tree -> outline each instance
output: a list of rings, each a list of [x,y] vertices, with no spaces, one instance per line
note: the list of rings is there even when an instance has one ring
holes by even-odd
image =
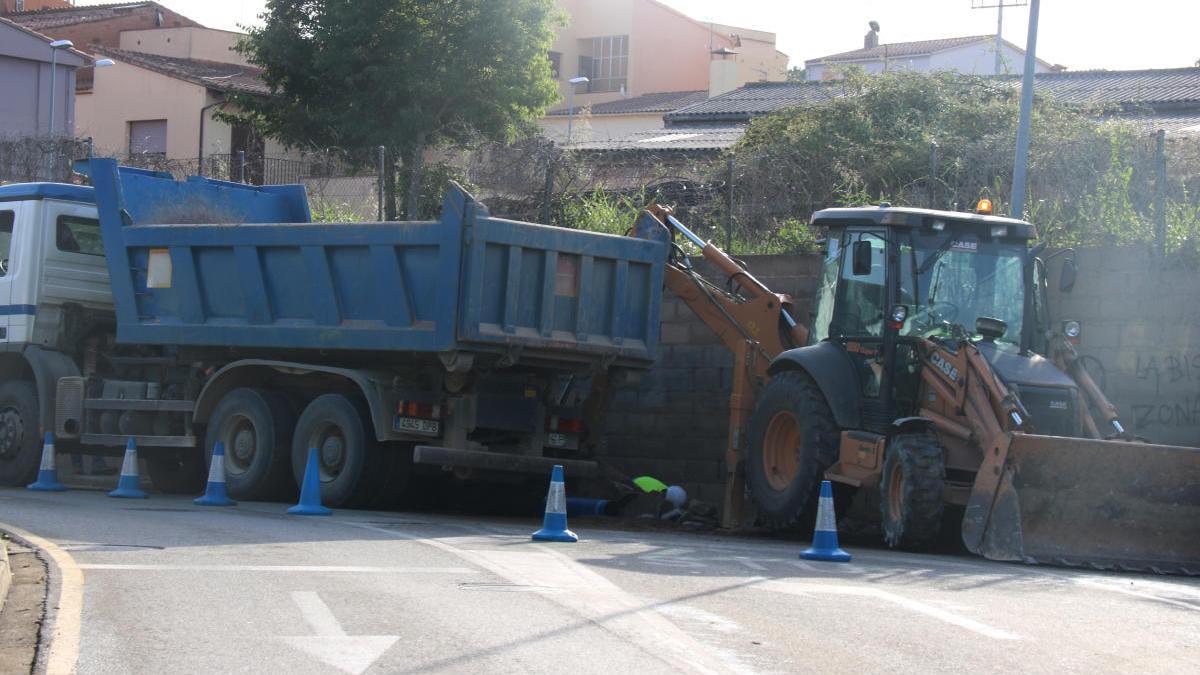
[[[807,81],[807,77],[806,68],[800,67],[792,67],[786,72],[788,82],[793,83],[802,83]]]
[[[262,77],[273,93],[268,96],[237,95],[232,98],[238,111],[226,117],[253,124],[264,134],[301,148],[337,146],[368,158],[376,146],[386,146],[389,158],[387,216],[395,218],[395,173],[402,167],[406,178],[405,212],[415,218],[419,202],[422,153],[436,146],[479,139],[508,141],[532,131],[534,120],[559,99],[547,56],[557,15],[549,0],[268,0],[261,27],[252,28],[237,49],[263,71]]]

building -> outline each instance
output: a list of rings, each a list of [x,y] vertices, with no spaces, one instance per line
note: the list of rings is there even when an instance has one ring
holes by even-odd
[[[666,98],[704,92],[711,96],[731,90],[751,81],[785,81],[788,57],[776,49],[774,33],[698,21],[654,0],[556,0],[556,6],[566,14],[570,23],[558,31],[550,55],[552,69],[565,105],[549,112],[542,125],[549,137],[565,141],[566,120],[570,110],[590,110],[590,124],[584,126],[583,138],[608,138],[659,125],[659,107]],[[589,79],[586,83],[571,85],[570,80],[581,76]]]
[[[984,75],[997,75],[1019,73],[1024,68],[1025,51],[1005,40],[1001,41],[1000,70],[997,70],[995,35],[968,36],[888,44],[878,44],[878,32],[872,29],[864,40],[863,48],[807,60],[805,64],[806,78],[811,81],[820,81],[840,78],[848,68],[855,67],[872,74],[893,70],[907,70],[920,72],[955,71],[965,74]],[[1038,58],[1034,71],[1042,74],[1059,68]]]
[[[49,46],[53,39],[0,17],[0,92],[5,92],[0,98],[0,137],[34,136],[50,134],[72,136],[75,129],[75,99],[73,95],[77,70],[90,62],[86,55],[74,49],[53,49]],[[51,126],[51,107],[53,107],[53,130]]]
[[[14,13],[47,9],[68,9],[72,7],[72,3],[68,0],[0,0],[0,15],[4,15]]]
[[[93,92],[79,96],[78,134],[91,137],[98,151],[119,155],[146,155],[174,161],[202,162],[206,168],[216,160],[228,161],[240,152],[246,153],[252,182],[261,182],[265,158],[286,157],[289,153],[282,145],[259,136],[249,127],[234,126],[213,117],[219,111],[232,111],[225,102],[231,92],[267,95],[270,91],[261,79],[259,70],[243,63],[190,57],[184,54],[210,55],[216,38],[193,34],[208,29],[185,29],[192,32],[191,43],[203,46],[197,51],[177,47],[183,40],[168,42],[161,36],[146,36],[139,31],[128,35],[131,42],[140,38],[144,49],[156,43],[167,47],[168,55],[97,47],[96,54],[113,60],[116,65],[98,70]]]
[[[56,40],[64,39],[71,40],[79,50],[90,53],[94,47],[122,48],[121,35],[126,31],[162,28],[201,27],[198,23],[155,2],[134,2],[115,4],[73,6],[63,2],[45,0],[37,3],[28,1],[23,4],[25,10],[2,14],[17,24],[52,37]],[[77,82],[77,89],[84,92],[92,87],[91,71],[82,73]],[[15,0],[7,0],[15,7]],[[34,5],[45,5],[41,9]]]
[[[596,104],[572,112],[568,108],[562,107],[549,111],[541,122],[544,132],[548,137],[558,140],[566,140],[569,118],[572,126],[572,139],[579,140],[603,141],[626,136],[633,133],[662,128],[662,114],[708,99],[708,90],[655,93]]]

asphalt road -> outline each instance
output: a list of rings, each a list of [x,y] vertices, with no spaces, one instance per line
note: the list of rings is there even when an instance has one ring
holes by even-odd
[[[602,521],[574,521],[580,544],[534,544],[527,535],[540,523],[416,514],[341,511],[328,518],[288,517],[279,504],[245,503],[227,510],[192,507],[190,500],[161,496],[131,503],[86,490],[52,494],[0,489],[0,528],[14,528],[48,549],[58,565],[51,586],[53,644],[43,654],[51,672],[76,666],[79,673],[335,673],[478,672],[498,673],[729,672],[1200,672],[1200,580],[1029,567],[965,558],[858,549],[851,564],[800,562],[797,543],[712,535],[601,530]]]

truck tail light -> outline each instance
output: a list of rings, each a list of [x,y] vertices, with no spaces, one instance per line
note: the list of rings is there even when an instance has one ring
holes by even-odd
[[[440,405],[424,403],[415,401],[400,401],[397,410],[397,415],[415,418],[428,419],[440,419],[442,415],[441,407]]]
[[[585,426],[583,420],[562,418],[558,416],[546,416],[546,430],[551,432],[566,433],[583,433]]]

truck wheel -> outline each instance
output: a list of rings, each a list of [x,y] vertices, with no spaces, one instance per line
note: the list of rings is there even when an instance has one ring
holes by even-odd
[[[943,450],[934,438],[924,434],[907,434],[894,437],[888,444],[881,482],[881,516],[885,542],[892,548],[919,549],[927,546],[936,540],[941,528],[944,506],[944,461]]]
[[[11,486],[22,486],[34,480],[40,464],[43,437],[40,433],[39,406],[36,390],[31,382],[18,381],[0,384],[0,484]]]
[[[787,528],[797,524],[819,487],[819,481],[825,470],[836,458],[838,438],[833,415],[820,389],[808,374],[801,371],[788,371],[776,375],[763,387],[750,419],[746,471],[747,483],[760,518],[771,528]]]
[[[155,489],[167,494],[198,494],[204,491],[207,475],[206,465],[204,465],[205,453],[196,448],[169,450],[158,450],[146,457],[147,469]]]
[[[238,388],[226,394],[213,411],[206,431],[203,466],[209,465],[216,442],[221,441],[225,446],[225,475],[228,492],[234,499],[261,500],[285,499],[291,494],[291,483],[289,479],[290,445],[294,416],[281,396],[260,389]]]
[[[342,394],[327,394],[314,399],[301,415],[294,430],[291,455],[294,479],[297,486],[302,486],[310,447],[317,449],[322,501],[324,505],[335,508],[368,504],[377,494],[381,484],[387,480],[390,473],[382,460],[382,450],[376,442],[365,405]]]

